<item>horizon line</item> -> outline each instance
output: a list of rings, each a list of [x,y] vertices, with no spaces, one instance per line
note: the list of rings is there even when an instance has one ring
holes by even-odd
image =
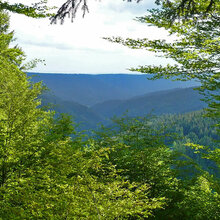
[[[149,75],[146,73],[137,73],[139,72],[135,73],[70,73],[54,72],[25,72],[28,74],[61,74],[65,75],[63,74],[70,75],[115,75],[113,74],[118,75]]]

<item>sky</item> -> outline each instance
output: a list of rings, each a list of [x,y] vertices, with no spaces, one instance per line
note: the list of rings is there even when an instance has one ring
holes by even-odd
[[[63,25],[58,24],[51,25],[49,19],[37,19],[29,18],[23,15],[11,14],[11,30],[15,31],[16,42],[25,52],[27,56],[27,61],[36,58],[45,59],[45,65],[40,64],[32,70],[33,72],[54,73],[131,73],[127,68],[136,67],[140,65],[165,64],[171,61],[164,58],[156,57],[154,53],[143,50],[133,50],[121,45],[109,42],[102,37],[122,36],[120,37],[159,39],[167,39],[168,37],[165,30],[147,26],[146,24],[140,23],[134,20],[137,17],[145,15],[148,9],[155,7],[154,0],[143,0],[138,4],[134,2],[128,2],[121,0],[88,0],[89,9],[89,13],[83,18],[80,10],[79,10],[73,23],[67,17]],[[57,6],[61,6],[65,0],[49,0],[49,4]],[[26,0],[9,0],[10,3],[16,2],[20,2],[25,4]]]

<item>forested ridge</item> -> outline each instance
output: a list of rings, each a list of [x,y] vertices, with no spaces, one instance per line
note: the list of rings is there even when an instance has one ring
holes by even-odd
[[[27,74],[32,78],[30,80],[33,82],[38,82],[42,81],[47,87],[50,91],[51,94],[65,101],[69,101],[76,102],[80,104],[85,106],[90,107],[108,100],[125,100],[148,93],[157,91],[162,90],[168,90],[177,88],[194,87],[200,85],[194,81],[186,82],[175,81],[167,80],[163,79],[154,81],[147,79],[152,77],[145,74],[68,74],[38,73],[31,72]]]
[[[162,125],[164,127],[164,131],[171,135],[170,139],[168,139],[167,144],[169,144],[172,149],[180,153],[180,158],[189,162],[196,163],[203,169],[208,171],[210,173],[216,175],[220,177],[219,169],[214,162],[203,158],[201,154],[197,154],[196,150],[189,147],[191,145],[188,143],[192,143],[204,146],[209,146],[212,150],[219,146],[219,138],[217,130],[215,127],[215,120],[205,117],[205,113],[204,109],[199,111],[182,114],[174,114],[164,115],[154,119],[153,122],[155,129],[159,129]]]
[[[172,32],[184,35],[180,42],[169,45],[164,42],[142,41],[115,39],[115,41],[133,47],[153,47],[153,50],[162,50],[168,56],[175,58],[183,66],[151,67],[140,67],[138,71],[153,73],[158,77],[164,76],[170,78],[169,74],[186,79],[199,79],[201,83],[200,90],[209,105],[206,111],[189,113],[182,115],[167,115],[156,118],[150,116],[146,117],[126,117],[114,118],[112,126],[102,126],[100,130],[94,132],[94,136],[87,136],[81,132],[77,132],[76,126],[71,120],[70,116],[63,114],[55,117],[56,112],[41,107],[41,95],[45,89],[41,82],[35,83],[31,82],[24,71],[35,65],[35,61],[25,65],[25,55],[19,46],[10,46],[13,39],[13,32],[9,32],[9,16],[5,10],[13,11],[35,17],[47,16],[47,8],[41,8],[37,6],[30,8],[18,4],[12,5],[0,1],[0,133],[0,219],[116,219],[216,219],[220,219],[220,182],[218,174],[220,161],[218,136],[219,132],[219,69],[219,38],[216,19],[219,19],[219,1],[193,1],[184,0],[180,1],[156,1],[162,4],[162,8],[151,12],[150,16],[140,19],[158,26],[164,26]],[[186,50],[182,52],[183,44],[186,49],[190,43],[192,55]],[[175,22],[177,18],[185,21],[180,26]],[[199,16],[201,23],[194,23]],[[199,30],[201,34],[194,34]],[[205,43],[200,41],[205,38]]]
[[[144,116],[150,113],[155,115],[184,113],[202,109],[208,105],[199,99],[203,97],[193,88],[183,88],[181,89],[174,89],[149,93],[139,96],[135,97],[125,100],[108,100],[104,102],[100,103],[94,105],[89,107],[70,100],[71,101],[65,101],[57,96],[53,95],[53,91],[46,92],[41,95],[42,105],[59,113],[66,113],[72,116],[75,121],[80,124],[81,128],[87,130],[91,129],[95,129],[100,123],[106,125],[111,124],[111,118],[115,116],[120,117],[125,113],[131,117]],[[94,94],[94,100],[96,97]],[[117,80],[117,77],[114,79]]]

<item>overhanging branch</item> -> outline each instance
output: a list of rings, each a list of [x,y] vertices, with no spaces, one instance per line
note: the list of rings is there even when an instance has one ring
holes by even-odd
[[[76,12],[79,10],[80,6],[83,13],[83,18],[87,12],[88,13],[89,13],[88,0],[67,0],[58,10],[56,14],[50,18],[51,22],[51,24],[56,24],[59,19],[62,25],[66,17],[71,17],[71,18],[72,23],[76,15]],[[138,3],[143,0],[133,0],[134,1]],[[124,0],[122,1],[132,2],[132,0],[128,0]]]

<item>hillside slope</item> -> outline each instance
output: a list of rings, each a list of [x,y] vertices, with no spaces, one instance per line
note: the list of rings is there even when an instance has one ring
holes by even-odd
[[[120,74],[100,74],[96,75],[86,74],[60,74],[30,73],[27,75],[31,76],[36,75],[32,79],[33,82],[41,81],[52,91],[54,95],[60,98],[65,101],[71,101],[79,103],[83,105],[90,106],[109,100],[116,100],[114,99],[122,100],[129,99],[136,96],[142,95],[146,93],[153,92],[160,90],[165,90],[175,88],[183,88],[196,85],[196,82],[185,82],[166,80],[162,79],[153,81],[148,79],[146,74],[142,75]]]
[[[42,106],[48,106],[50,110],[54,110],[58,113],[66,113],[72,116],[73,121],[74,121],[79,124],[79,126],[80,130],[85,129],[92,129],[96,127],[98,123],[105,123],[105,120],[101,115],[97,114],[92,110],[85,106],[75,102],[65,101],[53,95],[49,94],[45,94],[41,96],[42,102]]]
[[[205,107],[207,105],[203,101],[199,100],[202,98],[200,94],[192,88],[186,88],[182,89],[175,89],[145,94],[145,95],[135,97],[124,101],[118,100],[112,100],[97,104],[91,107],[93,111],[107,118],[115,116],[120,116],[127,111],[129,116],[142,116],[152,112],[154,114],[158,115],[170,113],[170,114],[175,113],[182,113],[199,110]]]

